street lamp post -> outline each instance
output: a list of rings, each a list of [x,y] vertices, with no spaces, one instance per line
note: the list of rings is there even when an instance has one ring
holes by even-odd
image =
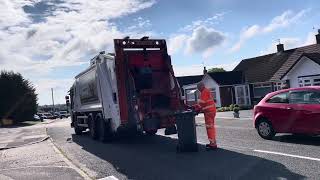
[[[55,112],[54,100],[53,89],[52,87],[51,89],[52,99],[52,103],[53,107],[52,105],[53,109],[53,112]]]

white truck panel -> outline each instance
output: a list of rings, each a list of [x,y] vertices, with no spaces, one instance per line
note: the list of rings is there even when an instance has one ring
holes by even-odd
[[[104,118],[107,119],[111,119],[111,129],[115,132],[120,125],[120,117],[118,101],[117,88],[115,71],[114,70],[115,65],[114,64],[114,59],[101,55],[100,54],[100,59],[102,59],[102,62],[97,64],[97,71],[98,87],[99,97],[101,101],[103,106]]]
[[[104,119],[110,119],[112,131],[116,131],[120,124],[120,115],[118,101],[117,87],[114,57],[101,54],[94,58],[91,63],[91,67],[76,76],[75,86],[74,107],[74,111],[82,113],[90,112],[94,112],[101,111],[103,115]]]

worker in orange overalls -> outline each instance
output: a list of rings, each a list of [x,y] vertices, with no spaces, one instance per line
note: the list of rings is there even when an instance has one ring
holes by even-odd
[[[216,108],[213,96],[209,89],[206,88],[203,82],[201,82],[197,84],[197,87],[201,94],[200,93],[200,98],[197,105],[192,106],[197,110],[195,111],[203,112],[204,114],[206,127],[208,139],[210,143],[206,145],[207,150],[216,149],[217,149],[216,136],[216,132],[214,124],[214,121],[216,113]]]

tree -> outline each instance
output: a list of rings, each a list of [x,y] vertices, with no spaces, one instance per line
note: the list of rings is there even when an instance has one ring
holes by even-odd
[[[27,120],[32,120],[34,115],[37,111],[37,94],[35,93],[35,89],[31,83],[27,80],[23,78],[21,74],[12,72],[5,71],[1,71],[0,76],[0,120],[4,118],[8,118],[14,120],[14,124],[20,122]]]
[[[215,72],[226,72],[226,70],[222,68],[212,68],[208,69],[209,74],[210,73]]]

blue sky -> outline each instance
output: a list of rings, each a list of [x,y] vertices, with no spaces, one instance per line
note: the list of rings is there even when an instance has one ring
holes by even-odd
[[[279,0],[258,1],[248,0],[205,0],[201,1],[169,0],[102,0],[1,0],[0,5],[0,69],[12,70],[20,73],[33,82],[39,95],[39,104],[51,104],[50,88],[54,88],[56,102],[64,103],[64,96],[71,85],[75,75],[88,66],[89,59],[101,50],[113,51],[112,39],[128,36],[137,37],[148,35],[152,38],[163,38],[167,40],[176,76],[201,74],[203,64],[209,67],[222,67],[230,71],[243,59],[275,52],[275,47],[278,38],[284,44],[286,49],[307,45],[315,42],[314,36],[320,27],[320,6],[317,0],[305,0],[301,1]]]

